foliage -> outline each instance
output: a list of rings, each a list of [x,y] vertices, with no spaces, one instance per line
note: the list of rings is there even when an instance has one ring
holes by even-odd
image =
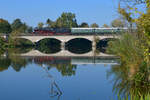
[[[5,19],[0,19],[0,33],[8,33],[6,34],[11,33],[11,27],[8,21],[4,20]]]
[[[124,34],[123,36],[121,36],[120,40],[111,42],[109,44],[107,52],[113,53],[114,54],[120,57],[122,61],[123,62],[129,65],[131,64],[133,66],[137,66],[142,63],[145,57],[145,48],[142,48],[145,46],[145,42],[144,44],[142,39],[141,41],[141,37],[140,39],[136,34],[129,34],[128,33]]]
[[[89,26],[88,23],[84,22],[82,22],[80,26],[79,24],[79,27],[86,28],[90,27]]]
[[[27,23],[23,23],[20,19],[15,19],[11,25],[12,31],[12,33],[13,35],[17,35],[21,33],[27,33],[28,31],[27,32],[28,28],[29,27],[25,24]]]
[[[33,28],[28,26],[27,31],[28,33],[32,33],[33,32]]]
[[[101,27],[105,28],[109,28],[109,25],[105,24]]]
[[[11,60],[7,58],[4,58],[0,57],[0,72],[8,69],[11,64]]]
[[[23,24],[20,19],[15,19],[11,25],[13,31],[16,30],[18,30]]]
[[[119,99],[122,100],[128,100],[129,96],[132,100],[144,100],[145,97],[150,94],[150,80],[149,82],[150,68],[149,55],[145,55],[145,48],[143,48],[147,45],[145,41],[143,41],[147,39],[145,36],[144,40],[136,34],[134,34],[124,33],[118,41],[113,41],[109,42],[109,46],[108,47],[107,52],[112,53],[120,57],[121,61],[121,65],[120,66],[112,67],[111,71],[109,71],[109,75],[111,74],[115,74],[114,83],[114,88],[113,88],[117,94],[124,97],[124,99]],[[144,59],[147,58],[149,59]],[[143,97],[142,99],[140,98]],[[138,99],[135,99],[136,98]]]
[[[116,19],[112,21],[111,24],[112,27],[125,27],[125,23],[120,19]]]
[[[38,28],[41,28],[45,25],[41,22],[38,23]]]
[[[6,48],[6,44],[5,43],[6,41],[2,38],[0,36],[0,55],[4,53]]]
[[[118,96],[118,100],[149,100],[150,96],[150,85],[149,74],[150,76],[149,70],[150,72],[149,66],[145,65],[147,63],[143,63],[141,64],[137,67],[132,67],[132,68],[122,63],[123,64],[119,65],[111,67],[111,68],[107,73],[109,78],[109,76],[113,75],[114,78],[113,78],[112,82],[114,83],[113,86],[113,90]]]
[[[63,12],[60,17],[56,20],[55,25],[55,27],[62,28],[66,28],[77,27],[77,23],[75,14],[74,14],[70,12]]]
[[[54,22],[52,20],[48,19],[47,18],[46,25],[47,23],[47,27],[53,27]]]
[[[100,26],[98,24],[94,23],[89,26],[92,28],[98,28]]]

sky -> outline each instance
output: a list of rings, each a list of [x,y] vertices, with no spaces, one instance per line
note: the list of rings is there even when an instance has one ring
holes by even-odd
[[[11,23],[12,23],[14,19],[19,18],[24,22],[26,22],[28,25],[33,26],[35,27],[38,23],[39,22],[47,22],[45,21],[49,18],[54,21],[60,16],[62,12],[71,12],[76,14],[76,18],[79,25],[82,22],[86,22],[90,24],[95,23],[99,24],[99,26],[102,26],[104,24],[110,24],[111,21],[119,16],[117,12],[117,1],[119,0],[0,0],[0,18],[6,19],[7,20]]]

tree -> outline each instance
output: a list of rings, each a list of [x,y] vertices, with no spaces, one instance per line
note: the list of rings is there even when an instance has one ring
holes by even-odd
[[[94,28],[98,28],[100,26],[98,24],[94,23],[93,24],[92,23],[90,27]]]
[[[41,22],[38,23],[38,28],[43,28],[44,24]]]
[[[32,33],[33,32],[33,28],[28,26],[27,32],[30,33]]]
[[[11,27],[8,21],[4,20],[5,19],[0,19],[0,33],[8,33],[6,34],[11,33]]]
[[[105,24],[101,27],[105,28],[109,28],[110,27],[106,24]]]
[[[27,33],[28,25],[25,24],[27,23],[23,23],[20,19],[15,19],[11,25],[12,29],[13,36],[14,35],[22,33]]]
[[[80,26],[79,24],[79,27],[86,28],[90,27],[89,26],[88,23],[84,22],[82,22]]]
[[[60,17],[56,20],[55,25],[55,27],[63,28],[67,28],[76,27],[78,26],[77,23],[75,14],[74,14],[70,12],[66,13],[64,13],[66,12],[62,13]]]
[[[125,23],[121,20],[120,19],[116,19],[112,21],[111,24],[112,27],[125,27]]]
[[[11,25],[12,31],[15,31],[19,29],[19,27],[20,29],[23,24],[20,19],[15,19]]]
[[[17,30],[19,30],[19,32],[23,33],[27,33],[28,25],[27,27],[26,23],[23,23],[21,27]]]
[[[48,18],[46,22],[47,26],[48,27],[52,27],[54,25],[52,25],[54,22]]]

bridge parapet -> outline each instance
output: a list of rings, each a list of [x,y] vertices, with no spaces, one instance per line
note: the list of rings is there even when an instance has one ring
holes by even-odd
[[[64,36],[16,36],[12,38],[22,38],[27,39],[33,42],[34,43],[39,41],[43,39],[49,38],[52,39],[50,38],[56,39],[62,42],[67,42],[73,39],[79,38],[83,38],[91,41],[95,41],[95,37],[97,37],[101,40],[108,38],[118,38],[121,36],[115,35],[110,35],[104,36],[106,35],[102,36],[100,36],[96,35],[98,36],[92,35],[86,35],[88,36],[84,35],[68,35]]]

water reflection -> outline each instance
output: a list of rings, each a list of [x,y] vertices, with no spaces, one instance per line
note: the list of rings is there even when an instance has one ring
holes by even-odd
[[[33,60],[35,64],[43,65],[43,64],[47,66],[49,71],[51,67],[52,68],[56,68],[62,75],[63,76],[70,76],[75,75],[76,67],[76,65],[71,64],[71,58],[59,57],[54,58],[56,57],[34,57]]]
[[[60,100],[60,98],[62,94],[62,92],[56,82],[54,78],[49,72],[48,70],[51,68],[44,66],[46,65],[42,65],[43,70],[44,69],[47,74],[48,78],[50,78],[51,82],[50,83],[50,97],[52,98],[57,97],[57,100]]]
[[[141,100],[145,98],[150,98],[150,68],[146,67],[145,63],[144,63],[140,65],[142,67],[137,66],[129,67],[127,64],[121,63],[121,66],[119,59],[111,57],[64,57],[44,56],[27,56],[25,57],[16,55],[16,56],[13,54],[25,52],[29,50],[31,49],[29,47],[28,49],[21,52],[20,49],[8,49],[6,52],[6,56],[0,57],[0,73],[5,72],[11,68],[17,72],[22,72],[20,71],[27,68],[29,64],[34,64],[37,66],[41,66],[42,70],[43,69],[50,81],[49,87],[50,85],[49,95],[51,98],[59,100],[62,98],[62,95],[66,95],[62,89],[64,88],[62,84],[58,84],[60,80],[55,80],[56,74],[50,72],[54,69],[56,69],[62,77],[60,78],[73,77],[78,76],[79,72],[77,75],[78,66],[83,65],[89,65],[94,66],[94,64],[104,64],[102,65],[110,64],[111,66],[107,71],[107,75],[109,80],[111,80],[112,81],[108,84],[113,84],[113,88],[112,89],[115,94],[118,98],[114,100]],[[86,83],[87,84],[92,84],[89,86],[93,86],[93,84],[97,82],[96,81],[92,81],[94,82],[92,83],[88,81],[90,83]],[[87,72],[87,77],[92,77],[88,74],[91,74]],[[98,84],[96,87],[98,90],[100,86]],[[84,82],[81,86],[81,87],[86,84]],[[96,79],[97,81],[101,81],[101,79]],[[95,74],[99,75],[100,71],[100,69],[98,73]],[[81,76],[79,77],[75,77],[78,78],[83,77]],[[94,76],[93,79],[95,78]],[[103,85],[105,84],[100,84]]]
[[[65,85],[61,85],[63,84],[68,84],[68,86],[66,87],[70,88],[70,92],[75,90],[79,91],[79,90],[83,91],[79,88],[81,88],[84,87],[85,83],[81,81],[82,80],[76,82],[74,79],[76,80],[80,79],[80,78],[83,80],[87,78],[88,80],[92,80],[88,74],[90,74],[92,75],[89,71],[85,69],[85,72],[88,73],[85,78],[82,78],[81,77],[85,76],[77,77],[80,73],[77,74],[77,66],[80,66],[77,64],[79,61],[79,64],[87,64],[87,65],[94,62],[97,64],[103,63],[102,64],[106,63],[106,64],[110,62],[110,64],[113,63],[117,63],[117,62],[114,57],[114,61],[113,58],[101,58],[93,59],[92,57],[86,58],[88,57],[77,57],[73,58],[69,57],[46,57],[48,56],[42,57],[34,57],[30,56],[28,57],[12,56],[12,54],[8,53],[8,56],[0,58],[0,65],[1,63],[0,69],[1,73],[5,73],[9,74],[10,73],[14,73],[9,75],[11,76],[9,77],[14,79],[18,76],[21,78],[19,79],[25,80],[29,78],[31,85],[35,80],[35,84],[32,85],[35,85],[39,83],[41,84],[43,80],[38,79],[38,80],[34,77],[35,78],[31,77],[34,76],[35,72],[35,70],[36,69],[40,68],[36,66],[40,66],[43,70],[45,75],[46,72],[47,79],[48,78],[46,82],[49,83],[48,85],[44,86],[45,84],[37,88],[47,87],[48,91],[44,90],[46,92],[50,94],[48,95],[52,98],[50,99],[59,100],[63,100],[64,96],[69,96],[69,95],[64,93],[68,92],[67,90],[63,91],[66,88]],[[17,87],[12,87],[9,89],[16,88],[17,88],[20,83],[21,80],[16,79],[19,80],[14,84],[17,84]],[[69,79],[67,82],[61,81],[67,78],[68,77],[72,82],[70,83]],[[82,87],[78,88],[74,87],[71,86],[73,85],[77,85],[77,84]],[[30,69],[31,65],[35,65],[35,67],[36,68],[34,69]],[[27,71],[26,73],[27,68],[28,69],[33,70],[32,73],[31,73]],[[24,89],[26,88],[26,85],[24,84],[20,86]],[[58,73],[62,75],[61,76],[61,79],[56,78],[58,77]],[[54,69],[58,72],[57,74],[52,72]],[[92,84],[91,85],[90,81],[87,81],[89,85],[89,89]],[[96,91],[99,90],[98,85],[97,85],[93,87],[97,87]],[[18,73],[17,76],[13,76],[15,75],[14,70],[15,71]],[[24,73],[26,77],[24,78],[21,73]],[[12,82],[8,82],[8,84],[12,84]],[[41,77],[41,75],[39,71],[36,73],[39,73]],[[8,77],[4,76],[2,77],[8,79],[6,78]],[[34,90],[33,89],[32,87],[30,91]],[[13,69],[14,71],[9,71]],[[30,76],[31,78],[33,80],[30,80]],[[75,98],[72,100],[76,100]],[[88,70],[93,70],[91,69],[90,69]],[[96,80],[99,81],[99,79]],[[2,90],[4,90],[3,87]],[[11,90],[7,89],[8,90],[10,91]],[[19,100],[17,99],[16,99],[14,100]],[[97,60],[95,61],[92,60]],[[94,80],[94,75],[93,78]],[[73,80],[71,79],[74,78]],[[19,82],[18,84],[16,83]],[[36,87],[36,89],[35,92],[37,89]],[[29,77],[28,75],[29,73]],[[49,82],[50,80],[50,84]],[[49,88],[50,86],[50,90]]]

